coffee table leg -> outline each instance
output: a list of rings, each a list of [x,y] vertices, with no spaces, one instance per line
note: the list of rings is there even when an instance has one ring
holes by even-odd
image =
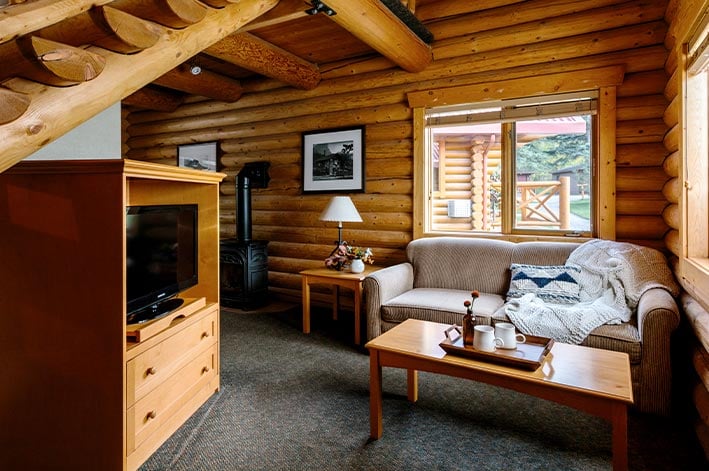
[[[612,418],[612,425],[613,471],[624,471],[628,469],[628,442],[627,419],[627,406],[623,404],[617,404],[613,407]]]
[[[382,416],[382,368],[379,359],[379,352],[375,349],[370,349],[370,437],[373,439],[379,439],[382,435],[383,431]]]
[[[407,369],[407,397],[410,402],[416,402],[418,398],[418,370]]]

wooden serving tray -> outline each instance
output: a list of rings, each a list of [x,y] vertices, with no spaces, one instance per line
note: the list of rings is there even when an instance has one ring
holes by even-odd
[[[536,370],[542,363],[554,344],[554,340],[550,338],[534,336],[525,334],[526,339],[526,343],[517,343],[516,349],[503,349],[499,348],[492,352],[487,352],[475,349],[471,346],[464,346],[462,334],[455,338],[446,338],[439,344],[442,349],[450,354],[467,357],[472,359],[510,366],[532,371]],[[453,332],[457,332],[456,328]]]

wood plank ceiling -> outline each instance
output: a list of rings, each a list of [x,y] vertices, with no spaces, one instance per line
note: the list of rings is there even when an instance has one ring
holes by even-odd
[[[309,90],[319,86],[321,69],[359,58],[378,54],[407,71],[414,72],[424,69],[431,60],[431,48],[379,0],[326,0],[326,6],[314,1],[294,0],[33,0],[19,3],[14,0],[0,0],[0,167],[2,171],[119,100],[125,105],[163,111],[175,110],[188,96],[195,95],[232,103],[251,90],[288,86]]]

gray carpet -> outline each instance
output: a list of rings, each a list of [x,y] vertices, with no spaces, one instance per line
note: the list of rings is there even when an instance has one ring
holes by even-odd
[[[420,373],[418,403],[412,404],[406,400],[406,379],[404,371],[384,368],[383,438],[369,441],[368,361],[366,351],[352,344],[351,316],[342,313],[338,322],[328,319],[326,312],[314,312],[313,333],[305,336],[300,330],[300,311],[296,309],[281,313],[257,314],[226,310],[221,315],[222,388],[142,466],[141,470],[465,470],[607,470],[611,468],[611,427],[602,420],[560,405],[502,389],[456,378]],[[687,469],[709,469],[689,427],[671,421],[631,414],[629,428],[631,469],[644,470]]]

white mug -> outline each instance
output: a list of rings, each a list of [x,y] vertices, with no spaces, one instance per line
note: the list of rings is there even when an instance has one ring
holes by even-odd
[[[475,349],[487,352],[494,352],[496,348],[504,346],[504,342],[502,339],[495,337],[494,327],[487,325],[478,325],[474,327],[474,333],[473,346]]]
[[[519,343],[525,343],[526,339],[525,335],[521,333],[515,333],[515,326],[510,323],[501,323],[496,323],[494,328],[495,336],[501,338],[505,345],[500,348],[511,349],[515,349],[518,342]]]

